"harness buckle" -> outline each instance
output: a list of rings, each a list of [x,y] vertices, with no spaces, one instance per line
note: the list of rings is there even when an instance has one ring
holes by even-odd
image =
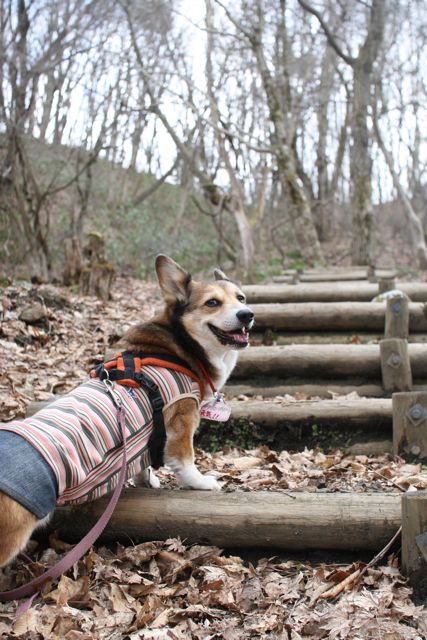
[[[154,411],[159,411],[164,407],[164,403],[162,398],[159,395],[158,397],[152,398],[151,401],[152,406]]]
[[[105,370],[107,375],[106,376],[102,381],[116,408],[118,408],[122,407],[122,402],[121,398],[117,392],[114,387],[114,383],[110,380],[109,375],[107,370]]]

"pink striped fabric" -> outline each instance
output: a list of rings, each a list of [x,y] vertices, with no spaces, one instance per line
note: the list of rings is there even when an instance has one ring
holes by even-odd
[[[45,459],[53,471],[58,483],[59,494],[57,504],[80,503],[95,499],[113,490],[117,484],[123,453],[122,440],[115,407],[103,383],[96,379],[81,385],[30,418],[0,425],[0,429],[17,433],[31,443]],[[148,445],[153,426],[151,406],[147,395],[142,388],[132,389],[116,384],[115,389],[120,396],[125,409],[128,459],[127,478],[134,476],[150,464]],[[190,394],[200,401],[200,392],[198,384],[183,373],[159,367],[147,366],[143,370],[158,386],[165,405],[180,396]]]

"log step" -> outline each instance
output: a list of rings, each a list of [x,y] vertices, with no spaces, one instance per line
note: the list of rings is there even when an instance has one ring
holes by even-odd
[[[256,330],[265,329],[270,329],[274,331],[339,331],[343,330],[360,331],[377,331],[384,333],[386,307],[386,302],[377,303],[371,302],[301,302],[283,304],[279,303],[261,304],[251,304],[251,308],[255,314]],[[427,318],[424,304],[418,303],[409,303],[409,331],[414,332],[427,332]]]
[[[259,424],[270,426],[276,426],[282,423],[315,424],[338,424],[350,427],[371,425],[376,427],[381,426],[392,427],[392,400],[381,398],[359,398],[361,399],[349,400],[344,399],[336,400],[301,401],[291,403],[281,403],[268,400],[258,401],[254,400],[242,401],[235,400],[230,402],[232,410],[232,419],[247,419]]]
[[[319,283],[304,283],[295,285],[287,284],[280,284],[246,285],[244,289],[249,304],[262,303],[276,303],[303,302],[370,301],[379,293],[379,283],[351,282],[327,283],[321,282]],[[407,295],[414,302],[427,302],[427,283],[421,282],[404,282],[397,283],[396,287]]]
[[[375,282],[382,278],[392,279],[396,277],[397,275],[396,271],[388,270],[376,271],[374,277],[368,277],[368,273],[367,269],[361,270],[347,270],[339,269],[331,270],[314,270],[311,272],[307,271],[297,274],[293,277],[297,277],[299,282],[325,282],[358,281],[366,281]],[[288,282],[292,275],[288,273],[282,275],[272,277],[272,282]]]
[[[331,392],[343,396],[355,391],[360,395],[358,396],[379,398],[384,396],[384,390],[382,384],[377,384],[373,382],[367,383],[364,379],[352,380],[347,379],[344,381],[331,380],[311,381],[302,379],[298,382],[285,382],[278,380],[271,380],[265,377],[255,380],[231,380],[224,389],[226,395],[230,398],[235,398],[240,395],[253,396],[261,396],[265,398],[269,398],[279,396],[300,394],[304,397],[309,397],[331,399]],[[425,385],[414,385],[414,390],[427,390],[427,380]]]
[[[304,344],[300,345],[259,347],[243,351],[233,372],[231,380],[251,379],[251,385],[256,381],[265,380],[265,376],[291,380],[294,377],[304,378],[307,382],[313,378],[328,379],[339,379],[352,377],[363,378],[365,382],[373,380],[381,380],[380,348],[378,344],[366,345],[311,345]],[[427,380],[427,344],[410,344],[408,348],[412,371],[414,379]]]
[[[329,493],[231,492],[208,492],[171,490],[129,489],[124,492],[109,523],[102,535],[102,539],[113,541],[121,540],[130,541],[162,540],[178,536],[188,544],[197,543],[212,544],[227,548],[268,548],[302,550],[311,549],[380,550],[395,533],[401,523],[401,496],[397,493]],[[51,526],[59,531],[60,538],[75,539],[85,534],[105,509],[107,498],[76,507],[62,507],[56,510]]]

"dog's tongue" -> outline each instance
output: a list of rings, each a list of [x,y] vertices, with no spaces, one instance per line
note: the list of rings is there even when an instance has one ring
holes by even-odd
[[[249,336],[248,332],[236,331],[238,332],[229,332],[229,334],[233,339],[236,342],[245,344],[249,342]]]

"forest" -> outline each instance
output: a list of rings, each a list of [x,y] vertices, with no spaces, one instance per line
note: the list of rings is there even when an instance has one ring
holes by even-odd
[[[252,280],[280,270],[282,266],[300,267],[327,263],[382,266],[388,261],[403,268],[426,268],[427,258],[424,233],[427,202],[425,136],[426,109],[425,56],[427,9],[423,1],[312,0],[205,1],[111,0],[4,0],[1,5],[0,156],[0,252],[2,274],[62,281],[67,242],[81,247],[87,232],[103,230],[109,259],[121,274],[146,275],[156,252],[169,253],[197,272],[216,262]]]

